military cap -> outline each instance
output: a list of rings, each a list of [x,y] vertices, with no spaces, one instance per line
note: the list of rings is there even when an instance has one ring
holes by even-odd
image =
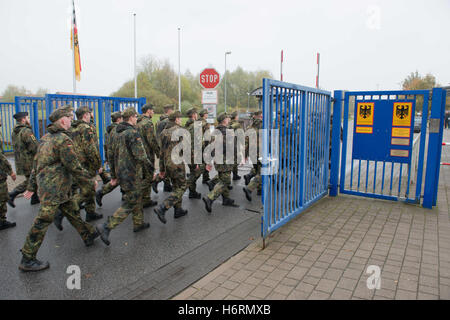
[[[79,119],[80,120],[83,116],[84,114],[89,113],[92,111],[86,106],[81,106],[78,108],[77,109],[75,113],[77,117],[77,119]]]
[[[224,113],[219,114],[217,118],[217,121],[220,123],[226,119],[226,118],[230,118],[231,117],[227,114],[223,112]]]
[[[175,112],[169,115],[168,119],[171,121],[175,121],[177,117],[178,118],[181,118],[182,116],[181,112],[177,111],[175,111]]]
[[[52,123],[56,122],[57,121],[63,117],[69,117],[71,116],[71,112],[66,108],[60,108],[56,109],[50,114],[49,119]]]
[[[199,113],[199,114],[202,118],[205,114],[208,114],[208,111],[206,109],[202,109]]]
[[[13,117],[18,121],[27,116],[28,116],[28,112],[19,112],[13,115]]]
[[[197,109],[195,107],[193,108],[192,108],[187,111],[187,115],[190,116],[191,116],[196,113],[198,113]]]
[[[111,114],[111,119],[114,123],[115,122],[120,118],[122,117],[122,116],[121,112],[117,111],[119,112],[115,112]]]
[[[73,112],[74,110],[73,106],[70,104],[65,104],[67,105],[60,106],[59,109],[64,109],[69,112]]]
[[[125,119],[127,119],[131,117],[132,116],[137,115],[137,113],[134,107],[130,107],[126,109],[122,112],[122,117]]]
[[[252,113],[254,114],[251,116],[255,117],[258,116],[262,114],[262,112],[263,111],[259,110]]]
[[[146,113],[148,109],[149,110],[153,110],[154,108],[154,106],[152,104],[148,103],[147,103],[141,108],[142,112],[142,113]]]
[[[170,109],[174,110],[172,109],[174,109],[174,105],[172,104],[168,104],[170,105],[166,105],[163,107],[164,111],[165,112],[166,112]]]
[[[236,111],[235,111],[231,114],[231,118],[234,118],[238,116],[238,112]]]

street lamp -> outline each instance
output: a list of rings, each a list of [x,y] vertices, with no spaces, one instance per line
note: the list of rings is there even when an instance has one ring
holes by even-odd
[[[226,53],[225,51],[225,71],[224,75],[225,81],[225,86],[224,84],[225,88],[224,100],[225,108],[225,114],[227,111],[227,104],[226,106],[227,95],[226,78],[226,70],[227,72],[226,65],[226,59],[228,54],[231,54],[231,51],[227,51]]]

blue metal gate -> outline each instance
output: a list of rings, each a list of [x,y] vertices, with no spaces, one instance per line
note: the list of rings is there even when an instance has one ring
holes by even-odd
[[[439,88],[430,90],[394,91],[369,91],[351,92],[335,91],[333,124],[341,124],[341,106],[344,101],[342,156],[340,166],[339,193],[413,203],[419,204],[423,196],[423,206],[429,208],[436,204],[440,155],[443,130],[443,122],[445,103],[445,91]],[[331,196],[337,195],[337,186],[339,171],[339,127],[333,125],[331,177]],[[415,117],[415,109],[420,102],[423,107],[420,117]],[[425,156],[427,148],[425,184],[424,182]],[[350,117],[350,111],[353,111],[354,121]],[[422,123],[415,128],[415,121]],[[420,132],[416,136],[414,132],[420,128]],[[432,102],[430,107],[430,97]]]
[[[331,93],[326,91],[268,79],[263,79],[263,100],[262,167],[263,192],[262,197],[264,212],[262,218],[262,236],[264,240],[269,234],[289,221],[328,193],[329,142]]]

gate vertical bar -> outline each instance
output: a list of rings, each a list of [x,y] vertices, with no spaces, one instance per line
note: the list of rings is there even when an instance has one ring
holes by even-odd
[[[268,189],[268,175],[265,173],[262,177],[263,183],[262,196],[263,212],[261,224],[262,231],[261,232],[263,240],[263,249],[265,246],[265,239],[267,236],[268,228],[269,206],[266,202],[269,198]],[[269,86],[268,79],[263,79],[263,95],[262,99],[263,123],[263,128],[266,132],[270,129],[270,125],[269,121],[271,118],[269,111]],[[264,166],[268,164],[270,165],[269,159],[268,148],[268,143],[269,143],[267,134],[263,134],[262,155],[262,165]]]
[[[441,106],[440,111],[439,132],[439,136],[438,145],[439,145],[437,158],[438,160],[436,168],[436,180],[433,199],[433,206],[436,206],[437,202],[438,187],[439,183],[440,171],[440,161],[442,153],[443,131],[445,114],[446,94],[446,90],[441,90]]]
[[[349,95],[345,94],[344,103],[344,107],[343,128],[343,133],[342,152],[341,163],[340,188],[339,192],[342,193],[345,187],[346,162],[347,150],[348,128],[349,105]],[[352,166],[353,164],[353,158],[352,160]]]
[[[335,197],[337,196],[339,176],[339,162],[341,147],[340,149],[341,139],[341,125],[342,103],[342,92],[343,91],[339,90],[334,91],[333,112],[333,125],[331,129],[331,158],[330,181],[331,186],[330,191],[330,197]]]
[[[427,159],[425,183],[423,207],[431,209],[434,202],[435,188],[438,189],[437,182],[438,177],[437,172],[440,160],[439,156],[442,146],[439,140],[441,136],[440,131],[443,124],[441,120],[442,116],[441,114],[442,106],[442,88],[434,88],[432,91],[432,100],[430,122]]]

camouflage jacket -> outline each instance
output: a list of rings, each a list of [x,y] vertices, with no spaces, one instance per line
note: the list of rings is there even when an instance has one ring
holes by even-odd
[[[231,120],[229,124],[229,129],[233,129],[234,130],[242,128],[242,126],[240,122],[235,120]]]
[[[115,133],[115,128],[116,128],[118,124],[114,123],[111,123],[107,128],[105,133],[104,144],[104,152],[105,158],[108,162],[109,157],[108,156],[108,148],[110,147],[111,141],[111,137],[113,130]]]
[[[71,193],[72,179],[75,179],[78,184],[84,184],[91,185],[94,189],[94,183],[88,171],[84,170],[74,150],[73,142],[70,138],[67,131],[54,124],[47,126],[47,133],[41,138],[37,153],[33,165],[33,169],[27,190],[35,192],[38,191],[41,202],[63,203],[69,201],[71,197]]]
[[[147,155],[140,135],[134,126],[126,122],[121,122],[116,129],[116,134],[112,148],[108,151],[110,159],[111,175],[112,179],[118,179],[118,182],[124,191],[131,191],[139,189],[140,180],[142,179],[142,166],[151,167],[153,166],[147,157]]]
[[[72,121],[72,125],[69,132],[71,137],[73,141],[75,151],[83,167],[88,170],[91,176],[95,176],[96,172],[101,166],[101,160],[99,150],[98,141],[96,138],[97,136],[95,131],[91,125],[81,120]]]
[[[249,130],[251,129],[256,131],[257,147],[257,156],[259,159],[260,155],[260,143],[259,130],[262,129],[262,120],[258,119],[254,119],[251,125],[246,129]],[[246,158],[249,157],[249,147],[250,149],[249,142],[249,136],[246,136],[245,139],[245,156]]]
[[[174,147],[180,143],[180,140],[172,141],[171,137],[173,132],[178,129],[183,128],[172,121],[167,121],[167,125],[161,134],[160,165],[160,172],[164,172],[167,170],[173,170],[177,168],[181,169],[185,169],[185,163],[175,164],[172,158],[172,151]]]
[[[31,173],[33,165],[33,160],[38,148],[38,143],[33,133],[32,129],[30,125],[22,124],[18,123],[14,128],[12,134],[12,142],[14,151],[15,163],[17,174],[22,175],[29,176]]]
[[[202,149],[199,151],[203,151],[203,149],[202,140],[204,143],[203,137],[202,124],[200,120],[198,120],[191,122],[191,123],[187,129],[189,132],[191,140],[191,164],[195,164],[194,161],[195,144],[202,146]],[[197,126],[200,130],[197,129],[197,132],[195,129]]]
[[[3,150],[2,151],[0,154],[0,182],[5,182],[7,178],[8,175],[11,175],[12,171],[12,168],[9,162],[5,156],[4,157]]]
[[[194,124],[194,120],[191,118],[189,118],[186,122],[184,126],[187,130],[193,122]]]
[[[142,138],[142,140],[147,156],[150,161],[154,162],[155,155],[159,155],[159,146],[156,140],[154,125],[151,118],[146,116],[142,116],[138,121],[136,127]]]
[[[163,114],[160,118],[156,125],[156,138],[159,145],[161,148],[161,136],[162,132],[165,128],[168,122],[169,122],[168,117],[167,115]]]
[[[202,119],[201,118],[202,126],[203,136],[204,136],[206,131],[209,130],[210,130],[210,122],[209,124],[206,120]],[[211,141],[207,141],[203,140],[203,150],[210,142]]]

